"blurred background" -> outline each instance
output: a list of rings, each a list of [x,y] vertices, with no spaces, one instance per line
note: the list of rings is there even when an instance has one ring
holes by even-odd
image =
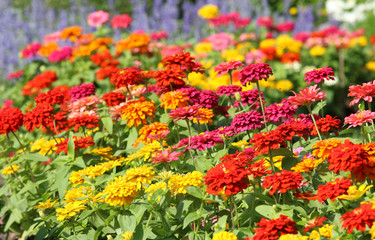
[[[375,29],[371,26],[375,21],[374,13],[375,9],[375,1],[369,0],[331,0],[323,1],[319,0],[307,1],[285,0],[235,0],[231,1],[211,0],[69,0],[65,1],[55,0],[0,0],[0,79],[4,79],[10,73],[27,64],[28,60],[19,59],[19,53],[28,43],[40,41],[44,35],[58,31],[66,27],[74,25],[82,26],[86,32],[91,30],[86,21],[88,14],[97,10],[103,10],[108,12],[112,15],[123,13],[130,14],[133,19],[129,32],[141,29],[147,32],[166,30],[169,34],[168,41],[175,41],[177,37],[186,40],[193,38],[200,40],[209,34],[203,31],[206,22],[197,16],[197,10],[204,5],[209,3],[218,5],[222,13],[237,11],[243,17],[250,17],[255,20],[262,16],[272,16],[278,22],[294,20],[295,24],[294,32],[306,31],[310,32],[331,25],[336,25],[350,30],[362,28],[366,30],[365,35],[370,36],[375,33]],[[121,32],[117,31],[114,36],[115,41],[120,38]]]

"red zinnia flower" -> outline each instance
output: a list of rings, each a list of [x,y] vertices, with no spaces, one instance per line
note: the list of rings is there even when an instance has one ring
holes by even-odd
[[[93,63],[101,67],[112,66],[117,67],[115,66],[119,65],[119,61],[114,59],[109,51],[105,50],[105,51],[98,52],[92,55],[91,56],[90,58]]]
[[[48,105],[62,104],[64,101],[64,96],[62,92],[58,89],[52,89],[52,90],[45,93],[39,93],[37,97],[34,98],[36,102],[37,105],[47,104]]]
[[[283,54],[280,61],[281,62],[285,64],[292,63],[296,61],[298,62],[302,62],[301,61],[299,53],[290,52],[286,52],[288,53]]]
[[[283,136],[281,135],[279,130],[272,130],[267,133],[262,132],[260,133],[255,133],[253,137],[249,142],[254,144],[254,149],[256,149],[260,154],[264,154],[268,152],[270,148],[272,150],[280,148],[280,144],[286,146],[285,140]]]
[[[303,178],[301,174],[297,172],[287,171],[288,170],[283,170],[280,172],[276,172],[275,174],[266,176],[262,185],[263,188],[266,189],[272,187],[269,192],[270,195],[273,195],[276,191],[280,191],[282,193],[286,193],[286,191],[299,188],[302,182]]]
[[[320,88],[317,88],[317,84],[313,86],[307,87],[301,90],[299,94],[298,94],[293,91],[292,91],[295,95],[296,96],[291,96],[287,99],[289,103],[293,106],[300,106],[305,105],[309,106],[313,102],[326,99],[326,95],[323,91],[319,92]]]
[[[317,195],[317,199],[321,202],[325,200],[330,199],[331,201],[335,201],[337,197],[343,194],[346,194],[350,186],[352,186],[352,182],[344,177],[340,179],[338,178],[337,178],[333,181],[329,182],[324,185],[319,185],[318,188]]]
[[[304,74],[306,83],[309,84],[312,82],[316,83],[323,83],[325,79],[326,80],[334,80],[334,73],[331,67],[322,67],[324,68],[314,69],[311,71],[307,72]]]
[[[286,216],[281,214],[279,218],[273,219],[268,220],[264,218],[262,218],[260,222],[256,224],[258,228],[254,230],[255,234],[252,239],[253,240],[278,240],[281,235],[290,234],[296,234],[297,232],[297,227],[296,222],[291,220]]]
[[[68,131],[69,129],[68,124],[67,113],[62,111],[61,112],[57,112],[57,113],[53,115],[53,119],[52,121],[48,121],[44,126],[43,124],[43,132],[48,131],[49,131],[54,134],[58,134],[64,131]]]
[[[117,88],[126,87],[130,85],[134,85],[143,83],[144,79],[144,77],[141,69],[136,67],[129,67],[131,68],[126,68],[118,70],[118,71],[110,76],[110,80],[111,84],[115,84],[116,89]]]
[[[0,109],[0,134],[15,132],[22,126],[23,122],[23,116],[24,116],[20,109],[16,108],[9,108],[5,109]]]
[[[195,65],[194,57],[191,56],[189,52],[187,52],[181,51],[183,52],[179,52],[171,56],[167,56],[162,59],[162,62],[166,67],[179,68],[183,71],[186,71],[191,72]]]
[[[186,76],[186,75],[181,68],[174,66],[176,65],[172,65],[160,70],[153,72],[153,76],[156,81],[156,85],[170,87],[171,84],[173,88],[174,87],[182,86],[186,83],[181,79]]]
[[[228,196],[241,192],[249,186],[249,181],[247,177],[249,173],[246,169],[239,167],[239,166],[229,162],[222,162],[217,165],[209,170],[204,178],[208,193],[218,195],[221,191],[225,190],[225,195]]]
[[[214,69],[218,74],[218,76],[220,76],[229,72],[229,73],[236,69],[237,69],[244,66],[243,62],[230,60],[229,62],[224,62],[216,66]]]
[[[48,123],[52,121],[52,117],[54,110],[52,106],[48,105],[40,105],[25,114],[23,118],[23,124],[26,129],[27,130],[33,132],[35,128],[38,128],[42,126],[47,126]]]
[[[239,73],[241,83],[244,87],[249,82],[255,82],[262,79],[267,79],[271,75],[273,75],[272,69],[271,69],[269,64],[267,63],[254,63],[256,64],[251,64],[243,68]]]
[[[129,27],[132,21],[132,17],[127,14],[120,14],[122,15],[117,15],[113,17],[110,23],[111,23],[112,28],[116,29],[119,28],[125,28]]]
[[[342,219],[341,222],[343,222],[342,228],[345,228],[350,235],[355,228],[358,230],[363,232],[366,231],[366,225],[370,228],[373,224],[375,220],[375,208],[373,208],[373,204],[369,203],[363,203],[365,204],[361,204],[359,208],[357,208],[350,212],[345,213],[340,219]]]
[[[31,80],[27,83],[25,85],[22,89],[22,94],[25,95],[30,96],[36,94],[37,94],[43,89],[51,87],[52,82],[56,81],[57,79],[56,73],[54,71],[50,70],[51,71],[46,71],[36,76]]]
[[[286,122],[280,125],[276,128],[279,132],[282,137],[288,141],[292,141],[293,136],[297,136],[305,138],[305,140],[307,140],[306,137],[311,135],[310,134],[310,133],[308,125],[300,123],[300,122],[294,119],[293,120]]]
[[[69,123],[69,128],[70,128],[74,127],[73,131],[77,132],[81,126],[85,127],[88,129],[94,128],[99,126],[99,120],[98,116],[94,113],[95,114],[86,114],[84,113],[80,115],[69,119],[68,121]]]
[[[102,99],[106,102],[107,106],[109,106],[110,107],[119,105],[121,103],[126,101],[126,95],[120,92],[112,92],[114,91],[107,93],[103,94]]]
[[[100,80],[107,78],[105,77],[110,77],[110,76],[120,70],[115,66],[109,65],[111,66],[108,66],[101,68],[98,69],[95,74],[97,79]]]
[[[169,114],[169,118],[175,119],[173,121],[175,122],[182,119],[187,120],[185,119],[191,120],[194,118],[196,118],[200,108],[202,107],[198,105],[192,105],[194,106],[189,106],[172,110],[171,111]]]
[[[341,171],[351,171],[357,167],[361,166],[362,164],[366,164],[368,161],[368,156],[367,152],[363,149],[362,144],[355,144],[349,141],[350,140],[345,140],[345,142],[337,147],[332,149],[330,154],[328,157],[327,161],[329,164],[329,170],[333,171],[338,174]]]
[[[334,132],[337,137],[338,135],[338,133],[341,129],[341,121],[340,119],[336,119],[336,117],[332,118],[330,115],[326,115],[325,118],[318,119],[316,122],[318,128],[321,135],[323,135],[329,138],[330,132]],[[315,127],[314,124],[310,124],[310,129],[312,137],[313,136],[317,136],[317,132]]]
[[[89,136],[90,137],[81,137],[73,136],[73,140],[75,145],[75,151],[76,151],[80,148],[86,148],[95,144],[93,138]],[[68,143],[69,139],[67,138],[62,142],[55,145],[58,149],[56,151],[57,153],[64,152],[67,154],[68,148]]]
[[[24,70],[17,70],[19,71],[15,71],[9,74],[8,73],[7,80],[10,80],[15,79],[20,77],[24,74]]]

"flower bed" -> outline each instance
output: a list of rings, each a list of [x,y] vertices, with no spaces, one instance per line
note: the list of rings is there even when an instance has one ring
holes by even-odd
[[[4,184],[1,188],[1,232],[38,239],[326,239],[369,239],[375,237],[375,214],[373,186],[375,153],[372,99],[375,95],[375,80],[348,87],[347,104],[333,105],[334,90],[330,85],[339,77],[339,89],[346,91],[346,75],[342,65],[346,55],[362,48],[370,50],[372,46],[361,46],[364,37],[360,31],[351,33],[335,28],[293,36],[281,34],[294,28],[292,23],[274,24],[271,18],[262,18],[257,23],[270,33],[280,34],[276,39],[249,34],[216,33],[194,45],[166,45],[163,39],[167,36],[166,32],[150,35],[142,31],[125,34],[123,39],[115,42],[108,35],[110,30],[103,25],[110,19],[106,12],[95,12],[89,16],[89,23],[98,31],[85,34],[79,26],[65,28],[48,43],[28,45],[21,53],[26,58],[39,54],[44,60],[31,62],[22,70],[10,75],[9,79],[17,79],[6,94],[9,98],[0,110],[0,152]],[[209,4],[197,12],[215,27],[227,21],[240,29],[252,21],[237,15],[219,15],[217,7]],[[304,72],[291,70],[293,64],[301,65],[308,58],[317,63],[323,59],[316,55],[337,48],[337,61],[314,68]],[[127,28],[131,20],[129,16],[116,16],[111,22],[113,27]],[[333,116],[332,109],[346,110],[354,106],[359,110],[342,118]],[[64,40],[69,44],[59,46],[58,40]],[[371,75],[363,65],[362,71]]]

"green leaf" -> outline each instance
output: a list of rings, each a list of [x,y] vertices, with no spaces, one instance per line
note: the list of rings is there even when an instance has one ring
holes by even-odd
[[[109,116],[107,111],[105,111],[105,113],[106,115],[101,118],[101,122],[102,121],[104,126],[109,133],[110,134],[112,134],[113,130],[113,122],[111,116]]]
[[[225,230],[226,228],[227,220],[228,216],[227,215],[223,215],[225,216],[220,217],[219,222],[218,220],[217,224],[220,228],[221,230]]]
[[[23,154],[20,158],[20,160],[26,160],[24,159],[40,162],[48,161],[49,159],[49,158],[45,156],[38,153],[27,153]]]
[[[273,218],[276,214],[274,208],[272,206],[266,205],[260,205],[255,208],[255,210],[256,212],[265,217],[269,219]]]
[[[45,239],[45,236],[47,236],[48,230],[46,227],[42,227],[38,232],[35,237],[35,240],[41,240]]]
[[[4,229],[5,231],[9,230],[9,229],[14,222],[19,223],[21,221],[22,217],[22,213],[19,209],[15,208],[13,208],[8,220],[7,221]]]
[[[289,157],[284,157],[282,160],[282,169],[287,170],[289,170],[296,165],[299,161],[297,158],[292,157],[288,156]]]
[[[188,211],[189,207],[193,202],[192,200],[183,200],[185,201],[180,201],[180,202],[177,209],[177,218],[180,219],[183,213]]]
[[[323,107],[327,105],[327,102],[325,101],[321,102],[318,102],[316,106],[313,108],[312,113],[315,114],[319,114],[319,112]]]
[[[75,146],[74,141],[72,136],[70,136],[68,142],[68,157],[71,161],[74,160],[75,156]]]
[[[185,228],[191,223],[201,218],[199,215],[194,212],[190,212],[192,213],[189,213],[186,217],[183,222],[183,228]]]
[[[143,204],[135,204],[134,206],[133,204],[133,209],[131,209],[131,211],[134,215],[136,219],[136,225],[137,225],[142,221],[144,214],[147,209],[146,208]]]
[[[204,199],[205,194],[204,193],[202,189],[194,186],[190,186],[184,189],[188,192],[187,193],[199,199]]]
[[[236,108],[232,108],[234,107],[230,108],[228,111],[228,113],[231,117],[235,117],[234,116],[236,113]]]
[[[136,217],[133,215],[119,215],[117,218],[118,221],[121,228],[124,232],[127,231],[134,231],[136,228]]]
[[[135,141],[138,137],[138,133],[136,128],[134,127],[133,126],[130,130],[129,136],[127,138],[127,149],[133,149],[132,145],[133,145]]]

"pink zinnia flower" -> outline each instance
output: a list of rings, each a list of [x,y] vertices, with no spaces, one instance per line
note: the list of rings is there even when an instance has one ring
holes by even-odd
[[[323,83],[325,79],[326,80],[334,80],[334,73],[331,67],[324,67],[322,68],[314,69],[314,70],[307,72],[304,74],[306,83],[309,84],[312,82],[317,83]]]
[[[162,132],[161,133],[148,135],[147,138],[155,140],[159,140],[167,137],[167,136],[170,132],[171,131],[167,130]]]
[[[263,17],[258,18],[256,22],[258,26],[263,26],[267,28],[268,29],[272,29],[273,25],[273,19],[271,17],[265,16]]]
[[[90,96],[79,99],[69,105],[69,108],[71,112],[82,112],[92,110],[97,110],[97,106],[98,104],[103,102],[103,100],[99,99],[99,96],[95,95],[91,96]]]
[[[87,22],[89,26],[93,27],[97,27],[101,26],[106,22],[109,20],[109,13],[101,10],[92,13],[88,15]]]
[[[127,14],[123,14],[121,15],[117,15],[112,18],[111,23],[112,28],[116,29],[119,28],[125,28],[129,27],[132,21],[132,18]]]
[[[242,85],[245,86],[249,82],[255,82],[262,79],[266,79],[271,75],[273,75],[272,69],[268,63],[254,63],[256,64],[251,64],[243,68],[239,73],[240,80]]]
[[[250,111],[248,112],[239,114],[235,115],[235,116],[231,124],[236,131],[239,132],[243,132],[249,130],[257,129],[263,126],[262,125],[263,118],[262,114],[256,111]]]
[[[292,92],[296,95],[294,96],[290,96],[287,100],[291,105],[292,106],[300,106],[304,105],[308,106],[312,103],[316,101],[323,100],[325,100],[327,95],[323,91],[319,92],[320,88],[317,88],[317,85],[312,85],[314,86],[307,87],[301,90],[299,94],[298,94],[293,91]]]
[[[49,56],[48,59],[50,62],[58,62],[63,61],[69,59],[72,55],[72,47],[68,46],[65,46],[61,48],[61,49],[53,51]]]
[[[266,118],[271,121],[277,122],[283,119],[288,119],[292,118],[295,113],[296,115],[296,108],[298,107],[294,106],[292,107],[287,101],[283,99],[284,100],[280,103],[276,103],[269,106],[265,108],[265,110]]]
[[[234,25],[236,29],[246,27],[249,23],[250,25],[250,23],[252,19],[249,17],[245,18],[240,18],[233,21]]]
[[[216,66],[214,69],[218,74],[218,76],[220,76],[229,72],[229,73],[236,69],[237,69],[244,66],[244,64],[243,63],[239,61],[234,61],[232,60],[228,62],[224,62]]]
[[[121,121],[121,120],[123,113],[123,109],[126,104],[127,103],[123,102],[118,105],[111,108],[109,108],[109,113],[112,117],[112,120],[115,121]]]
[[[212,49],[215,50],[219,50],[219,51],[227,49],[230,46],[234,44],[234,35],[223,32],[209,36],[206,40],[212,43]]]
[[[28,45],[21,51],[22,57],[28,59],[34,56],[36,56],[36,55],[38,51],[41,47],[41,44],[37,42],[35,43],[31,43]]]
[[[233,95],[237,92],[241,92],[242,90],[242,88],[240,86],[236,85],[230,85],[226,86],[219,86],[216,91],[217,94],[221,96],[225,95],[229,96]]]
[[[374,118],[375,120],[375,112],[372,112],[368,110],[362,110],[364,111],[360,111],[347,117],[345,117],[345,124],[349,124],[349,128],[363,125],[365,123],[371,123]]]
[[[217,132],[213,131],[211,132],[207,131],[199,135],[193,136],[191,138],[191,142],[190,149],[197,149],[198,151],[202,151],[212,147],[216,146],[216,144],[222,144],[224,143],[222,138]],[[180,140],[180,142],[176,145],[172,147],[176,149],[185,146],[186,146],[186,148],[183,152],[187,151],[189,148],[188,144],[189,140],[189,138],[185,138]]]
[[[266,57],[266,56],[262,51],[258,50],[254,50],[249,52],[245,55],[245,61],[247,64],[251,64],[259,62],[262,62]]]
[[[172,110],[169,114],[169,118],[172,118],[174,122],[184,119],[185,121],[186,119],[191,120],[194,118],[196,118],[198,112],[201,107],[202,106],[196,105],[192,105],[194,106],[189,106],[181,108],[176,108],[178,109]]]
[[[275,30],[281,33],[290,32],[288,31],[293,31],[294,27],[294,22],[290,21],[288,22],[280,23],[276,26]]]
[[[57,43],[61,38],[60,39],[61,33],[60,31],[56,32],[50,34],[46,34],[43,38],[43,44],[47,44],[53,42]]]
[[[354,99],[350,102],[350,106],[351,106],[357,103],[362,99],[365,101],[370,102],[372,102],[372,97],[374,97],[375,95],[375,80],[371,82],[365,83],[361,86],[362,85],[357,85],[351,86],[349,87],[349,91],[348,96],[350,97],[354,97]]]
[[[159,151],[155,152],[156,155],[151,158],[152,164],[156,164],[165,162],[168,163],[172,161],[177,161],[182,154],[183,153],[177,152],[171,152],[171,148],[168,148],[163,151]]]
[[[70,90],[69,94],[73,102],[74,101],[75,101],[82,98],[96,94],[95,93],[95,89],[96,91],[95,85],[92,83],[86,83],[88,84],[83,83],[79,86],[73,86]]]
[[[185,94],[189,99],[189,101],[193,104],[199,104],[200,92],[199,90],[193,87],[186,87],[188,88],[182,87],[184,88],[177,89],[177,91],[181,91],[185,93]]]
[[[150,37],[152,41],[159,41],[160,39],[164,39],[168,38],[169,35],[168,32],[164,31],[161,31],[157,32],[151,33]]]

